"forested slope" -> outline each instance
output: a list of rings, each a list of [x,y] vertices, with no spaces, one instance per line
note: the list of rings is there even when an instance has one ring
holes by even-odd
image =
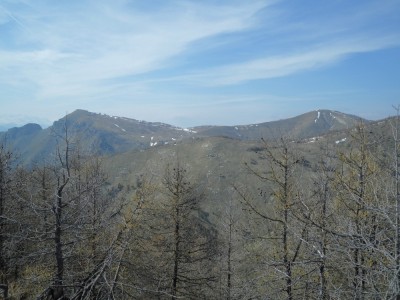
[[[28,169],[18,163],[18,155],[4,144],[0,149],[0,290],[11,299],[239,299],[394,299],[400,295],[400,207],[399,118],[391,118],[379,122],[363,124],[341,131],[334,131],[319,137],[295,140],[284,137],[251,141],[219,137],[200,137],[144,150],[137,150],[107,157],[97,156],[80,147],[79,139],[64,125],[53,136],[53,146],[46,159]]]

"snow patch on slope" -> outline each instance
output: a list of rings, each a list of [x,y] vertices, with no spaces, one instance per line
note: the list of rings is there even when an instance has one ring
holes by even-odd
[[[343,139],[335,141],[336,144],[338,144],[346,141],[347,138],[343,138]]]
[[[320,115],[320,111],[317,111],[317,117],[314,121],[314,123],[317,123],[318,119],[319,121]]]
[[[113,124],[124,132],[126,132],[126,130],[125,129],[120,127],[119,125],[115,124]]]

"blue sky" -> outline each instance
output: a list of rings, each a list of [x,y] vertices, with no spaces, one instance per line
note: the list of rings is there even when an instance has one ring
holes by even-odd
[[[178,0],[80,0],[58,1],[32,0],[0,0],[0,122],[21,124],[29,122],[49,123],[79,108],[92,111],[150,121],[159,121],[185,127],[205,124],[226,125],[255,123],[291,117],[314,109],[325,108],[358,115],[370,119],[379,119],[395,113],[391,105],[400,104],[400,0],[334,0],[330,1],[256,0],[204,0],[200,1]]]

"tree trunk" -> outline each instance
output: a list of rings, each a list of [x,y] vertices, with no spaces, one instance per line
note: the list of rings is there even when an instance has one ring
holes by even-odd
[[[62,190],[61,186],[58,190],[56,199],[55,200],[55,205],[54,210],[56,222],[55,223],[55,233],[54,237],[55,243],[55,254],[57,270],[55,281],[56,288],[63,293],[63,286],[62,288],[63,283],[64,263],[64,259],[62,245],[62,230],[61,226],[62,222],[61,217],[62,219]]]
[[[172,295],[172,299],[175,299],[177,295],[177,290],[178,278],[179,270],[180,240],[180,227],[179,216],[180,218],[179,211],[179,207],[177,206],[175,210],[175,218],[176,216],[175,224],[174,237],[175,241],[174,256],[174,267],[173,274]]]

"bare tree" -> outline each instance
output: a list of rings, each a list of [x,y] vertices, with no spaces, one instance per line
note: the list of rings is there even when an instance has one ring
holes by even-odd
[[[377,176],[377,163],[371,151],[373,141],[369,141],[368,136],[368,132],[363,123],[356,127],[355,132],[352,136],[353,147],[347,153],[343,152],[339,155],[341,166],[337,173],[337,187],[340,212],[337,213],[342,217],[342,233],[348,237],[343,240],[343,247],[349,251],[348,255],[343,257],[348,259],[348,265],[352,267],[352,274],[349,278],[349,293],[356,299],[364,299],[369,295],[375,292],[370,279],[372,268],[367,263],[375,265],[375,256],[371,245],[377,244],[377,230],[379,225],[379,221],[375,208],[379,204],[375,195],[373,185],[374,178]]]
[[[167,212],[169,225],[173,232],[171,236],[171,242],[167,241],[167,246],[166,252],[171,251],[172,272],[170,276],[171,284],[170,290],[173,298],[179,296],[185,295],[193,298],[202,294],[202,289],[210,285],[214,279],[212,273],[207,272],[207,268],[211,267],[210,262],[213,257],[215,249],[213,232],[208,229],[205,225],[195,214],[199,208],[199,203],[204,196],[198,188],[188,180],[187,171],[178,164],[173,167],[168,167],[163,182],[166,200],[165,207],[165,214]]]
[[[217,222],[219,230],[219,236],[218,241],[219,245],[220,267],[219,275],[220,287],[220,299],[225,299],[229,300],[236,299],[243,299],[250,296],[253,292],[251,284],[248,284],[249,273],[252,273],[251,264],[246,261],[247,256],[245,233],[247,229],[244,222],[242,208],[238,199],[234,188],[229,188],[228,199],[224,201],[220,201],[220,206],[218,210],[218,218]]]
[[[62,132],[54,132],[57,145],[52,159],[34,167],[30,175],[30,180],[19,197],[27,208],[24,213],[26,236],[29,241],[25,256],[33,258],[35,263],[31,264],[31,268],[36,268],[34,278],[25,281],[25,289],[29,289],[31,294],[48,289],[47,295],[53,299],[57,299],[69,296],[81,280],[90,274],[97,265],[103,260],[104,255],[107,251],[109,237],[113,234],[111,230],[113,226],[110,219],[113,210],[108,201],[105,188],[106,178],[99,159],[82,153],[77,142],[70,136],[66,120]],[[29,266],[24,265],[24,277],[33,277],[33,273]]]
[[[307,244],[311,251],[312,260],[316,266],[318,275],[318,283],[315,299],[329,299],[334,298],[332,276],[335,272],[338,261],[335,260],[334,250],[337,246],[337,236],[335,236],[337,229],[334,202],[336,191],[334,190],[335,174],[337,163],[337,159],[332,148],[328,144],[324,144],[321,148],[321,153],[320,157],[313,167],[311,177],[310,199],[307,203],[303,203],[303,212],[301,217],[304,222],[308,222],[311,226]]]
[[[373,245],[375,250],[381,255],[379,268],[382,274],[380,274],[384,279],[384,290],[387,298],[394,299],[400,299],[400,134],[399,130],[400,126],[400,114],[399,116],[400,106],[394,107],[397,115],[389,120],[389,129],[391,133],[391,139],[388,143],[393,150],[384,149],[392,155],[383,155],[383,167],[386,173],[382,174],[381,179],[377,185],[376,193],[379,197],[381,205],[376,207],[380,217],[380,221],[383,228],[379,228],[379,234],[380,240],[379,244]]]
[[[257,152],[261,161],[265,162],[265,167],[256,169],[252,166],[246,164],[250,172],[265,185],[258,192],[268,205],[262,205],[262,201],[256,200],[250,196],[242,189],[236,188],[245,205],[253,215],[253,219],[266,224],[268,233],[258,234],[262,241],[268,241],[268,250],[264,254],[264,263],[270,271],[266,271],[270,277],[272,272],[277,275],[270,280],[271,285],[265,291],[273,299],[284,297],[280,291],[284,291],[285,299],[295,299],[299,294],[308,295],[309,291],[307,281],[302,280],[303,274],[307,276],[308,272],[299,272],[301,266],[305,266],[304,260],[303,243],[307,238],[309,225],[307,222],[299,222],[295,212],[300,208],[302,195],[297,186],[298,179],[301,174],[301,167],[302,157],[297,154],[290,142],[283,138],[277,143],[270,143],[262,139],[263,146]]]
[[[0,145],[0,284],[0,288],[3,292],[4,298],[7,298],[8,292],[8,279],[10,279],[10,273],[12,269],[11,261],[12,257],[12,252],[16,246],[13,242],[15,229],[14,224],[13,215],[15,212],[15,190],[17,186],[16,169],[16,158],[13,152],[8,148],[5,139]]]

